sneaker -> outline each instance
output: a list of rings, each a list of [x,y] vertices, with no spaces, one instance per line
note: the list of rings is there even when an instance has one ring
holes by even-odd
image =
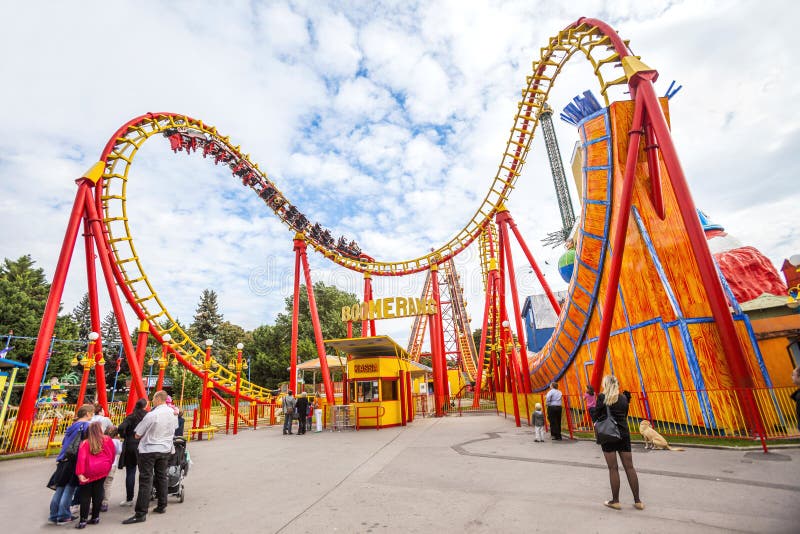
[[[122,524],[131,524],[145,522],[146,520],[146,515],[142,514],[142,515],[137,514],[127,519],[122,521]]]
[[[47,523],[50,524],[57,524],[57,519],[54,519],[48,518]]]
[[[125,500],[121,502],[120,501],[120,506],[133,506],[134,503],[133,500]]]
[[[100,520],[100,517],[95,517],[97,518],[92,518],[87,521],[88,524],[93,524],[91,525],[98,524],[99,524]]]
[[[87,526],[87,522],[83,521],[81,521],[75,525],[75,528],[78,529],[82,529],[86,527]]]
[[[72,517],[65,519],[58,519],[56,523],[56,525],[63,525],[72,523],[75,519]]]
[[[101,505],[101,512],[107,512],[108,510],[108,503],[105,503]]]

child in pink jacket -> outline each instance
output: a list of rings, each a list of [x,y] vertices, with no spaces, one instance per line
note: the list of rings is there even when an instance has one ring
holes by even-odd
[[[75,472],[81,485],[80,498],[80,519],[76,528],[83,529],[87,524],[90,498],[92,502],[92,514],[88,523],[93,524],[99,523],[99,516],[104,493],[103,488],[104,481],[110,470],[115,458],[115,446],[112,439],[104,434],[100,422],[94,422],[89,425],[88,437],[79,447]]]

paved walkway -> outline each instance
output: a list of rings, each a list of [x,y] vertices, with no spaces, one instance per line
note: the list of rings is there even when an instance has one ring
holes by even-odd
[[[467,416],[417,420],[406,428],[283,436],[277,426],[189,444],[193,463],[186,481],[186,501],[180,504],[172,497],[166,515],[150,514],[145,524],[125,526],[119,523],[133,511],[117,506],[124,493],[124,474],[120,470],[114,482],[111,508],[99,525],[87,527],[90,534],[105,532],[190,533],[265,532],[275,533],[506,532],[729,532],[796,533],[800,524],[800,449],[782,449],[773,453],[688,449],[684,452],[646,451],[634,444],[634,458],[646,511],[635,511],[623,473],[622,512],[605,508],[601,503],[610,496],[607,471],[598,446],[589,442],[533,442],[530,428],[516,429],[513,420],[495,416]],[[68,528],[45,524],[51,491],[44,486],[54,466],[53,457],[0,462],[0,508],[3,532],[16,533],[51,531]]]

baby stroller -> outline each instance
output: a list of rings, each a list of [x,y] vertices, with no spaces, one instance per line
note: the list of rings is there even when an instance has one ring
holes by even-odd
[[[175,437],[173,440],[174,451],[168,460],[167,473],[167,496],[173,495],[177,497],[180,503],[184,502],[184,488],[183,481],[188,472],[190,462],[186,440],[181,437]],[[151,500],[157,499],[155,485],[152,492]]]

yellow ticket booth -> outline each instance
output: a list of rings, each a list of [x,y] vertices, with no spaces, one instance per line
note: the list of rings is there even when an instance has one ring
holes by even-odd
[[[388,336],[375,336],[373,337],[325,340],[325,345],[345,355],[347,359],[346,388],[346,403],[351,406],[350,413],[355,420],[355,428],[378,428],[404,425],[413,420],[414,415],[411,386],[411,365],[407,352]]]

